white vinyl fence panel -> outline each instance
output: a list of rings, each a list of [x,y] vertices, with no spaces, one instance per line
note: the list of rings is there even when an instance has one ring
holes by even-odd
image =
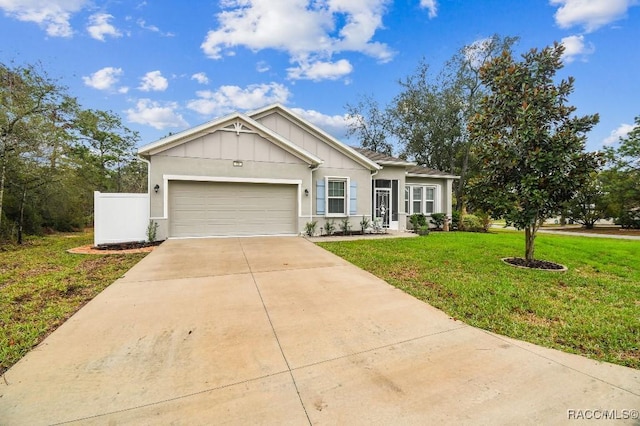
[[[149,221],[149,194],[103,193],[96,191],[94,195],[94,245],[127,242],[144,241],[148,238],[146,234]]]

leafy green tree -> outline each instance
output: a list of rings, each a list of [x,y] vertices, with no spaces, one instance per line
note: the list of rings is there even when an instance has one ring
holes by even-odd
[[[468,124],[478,109],[486,90],[480,78],[480,70],[482,66],[504,50],[510,50],[518,39],[514,37],[502,37],[495,35],[461,48],[444,66],[437,76],[433,77],[429,74],[429,68],[426,62],[421,61],[414,74],[399,82],[403,90],[394,100],[388,112],[393,133],[401,143],[404,155],[422,165],[460,176],[455,183],[456,210],[462,210],[466,207],[468,179],[478,173],[478,163],[473,154],[472,146],[476,143],[468,131]]]
[[[418,164],[450,173],[456,173],[456,154],[461,141],[463,121],[461,113],[462,97],[456,86],[450,86],[434,83],[430,77],[428,64],[422,61],[414,73],[398,83],[403,87],[401,93],[397,95],[388,111],[390,127],[394,135],[401,143],[404,156],[415,160]]]
[[[608,191],[606,197],[608,204],[607,208],[609,217],[616,217],[616,222],[626,227],[633,227],[638,226],[640,214],[640,116],[636,116],[635,121],[635,126],[625,137],[621,138],[618,148],[609,147],[606,151],[611,167],[603,174]]]
[[[476,153],[481,164],[481,173],[472,183],[473,204],[496,218],[504,218],[508,224],[525,230],[525,257],[528,263],[534,260],[535,238],[540,224],[546,219],[560,214],[563,204],[570,200],[588,180],[589,176],[600,164],[599,154],[584,152],[586,134],[599,120],[598,115],[574,116],[576,108],[567,104],[568,97],[573,91],[574,78],[563,79],[557,85],[554,80],[558,70],[562,68],[562,55],[565,47],[555,42],[554,45],[541,50],[533,49],[523,55],[523,60],[517,63],[508,50],[481,67],[480,79],[490,92],[481,102],[481,110],[473,117],[470,128],[471,137],[478,141]]]
[[[77,131],[77,137],[78,143],[74,149],[75,157],[81,166],[83,176],[92,186],[94,190],[122,192],[122,170],[135,159],[136,146],[140,136],[123,125],[121,118],[112,112],[88,109],[78,112],[75,124]]]
[[[639,172],[640,174],[640,116],[635,116],[635,126],[625,137],[620,139],[620,144],[617,150],[619,166],[630,171]]]
[[[588,229],[593,229],[596,222],[607,217],[607,210],[605,190],[598,173],[592,173],[589,178],[581,188],[579,188],[574,197],[565,204],[564,211],[564,216],[582,225]]]
[[[63,128],[70,112],[76,104],[75,100],[68,95],[65,88],[49,77],[39,66],[31,65],[11,67],[0,63],[0,230],[4,213],[4,196],[7,185],[9,170],[18,170],[21,162],[33,152],[43,149],[43,138],[32,137],[34,128],[42,129],[48,124],[57,128]],[[52,153],[57,150],[53,147],[49,147]]]
[[[372,96],[362,96],[355,105],[347,104],[347,122],[348,126],[347,137],[355,135],[358,139],[361,147],[373,151],[389,155],[393,155],[393,146],[389,139],[389,120],[385,110],[381,108],[377,101]]]

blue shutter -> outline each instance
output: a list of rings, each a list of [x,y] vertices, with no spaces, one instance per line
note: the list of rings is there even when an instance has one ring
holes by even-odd
[[[357,183],[353,181],[350,182],[349,203],[349,215],[353,215],[357,214]]]
[[[325,179],[320,179],[322,180],[317,180],[316,187],[316,214],[321,215],[325,215]]]

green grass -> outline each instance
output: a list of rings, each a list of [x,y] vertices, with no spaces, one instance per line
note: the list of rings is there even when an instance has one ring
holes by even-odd
[[[23,246],[8,246],[0,247],[0,374],[10,367],[87,302],[123,274],[146,255],[144,254],[110,255],[82,255],[66,253],[67,249],[93,243],[93,235],[88,233],[55,234],[42,238],[29,238]]]
[[[444,311],[452,317],[474,326],[517,339],[605,361],[640,369],[640,241],[547,235],[539,235],[536,240],[536,258],[563,264],[570,269],[565,273],[520,269],[505,265],[500,259],[504,257],[522,257],[524,253],[524,235],[516,232],[499,231],[488,234],[454,232],[434,233],[427,237],[404,239],[369,240],[323,243],[319,245],[383,279],[398,288]]]

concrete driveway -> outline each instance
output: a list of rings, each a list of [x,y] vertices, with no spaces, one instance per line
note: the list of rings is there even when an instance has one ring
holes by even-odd
[[[602,363],[494,335],[457,321],[301,238],[269,238],[168,240],[87,305],[0,378],[0,424],[277,424],[575,424],[575,420],[616,416],[629,424],[639,424],[634,410],[640,408],[640,371]]]

